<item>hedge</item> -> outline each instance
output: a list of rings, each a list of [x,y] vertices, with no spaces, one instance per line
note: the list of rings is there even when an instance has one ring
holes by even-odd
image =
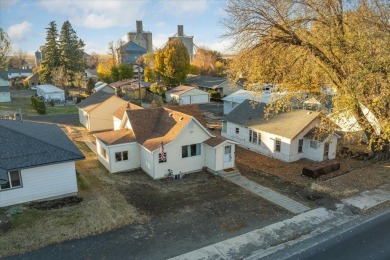
[[[37,112],[39,114],[46,114],[46,106],[44,101],[40,99],[36,96],[31,96],[32,106]]]

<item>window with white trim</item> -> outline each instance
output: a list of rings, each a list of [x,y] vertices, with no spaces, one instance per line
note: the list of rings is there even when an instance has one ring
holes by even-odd
[[[281,139],[280,138],[276,138],[275,141],[275,150],[276,152],[280,152],[281,150]]]
[[[107,157],[106,151],[101,145],[100,148],[100,154],[102,157],[106,159],[107,158],[106,155]]]
[[[249,130],[249,142],[256,144],[261,145],[261,133],[253,131],[254,130]]]
[[[298,148],[298,153],[302,153],[303,151],[303,139],[299,139]]]
[[[5,175],[6,179],[2,181],[6,181],[6,183],[0,185],[0,190],[5,190],[20,187],[22,187],[22,184],[20,172],[19,170],[13,170],[15,171],[10,171]]]
[[[128,160],[128,151],[124,151],[120,152],[116,152],[115,154],[115,158],[116,162],[124,161]]]
[[[197,156],[201,154],[201,145],[199,142],[198,144],[194,144],[183,146],[182,147],[182,158],[190,157],[195,156]]]
[[[318,143],[319,142],[311,140],[310,143],[310,147],[316,149],[317,149]]]

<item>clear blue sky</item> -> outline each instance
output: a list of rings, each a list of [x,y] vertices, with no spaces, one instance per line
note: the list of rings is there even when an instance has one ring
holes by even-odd
[[[120,38],[126,39],[126,32],[136,30],[136,20],[143,20],[143,30],[153,32],[153,45],[159,48],[167,41],[168,37],[174,35],[177,31],[177,25],[184,25],[184,35],[194,36],[194,43],[198,46],[205,46],[211,49],[223,52],[228,52],[228,41],[219,37],[226,31],[220,23],[221,18],[225,16],[224,8],[226,4],[226,0],[88,0],[0,0],[0,26],[10,36],[14,50],[21,49],[33,54],[39,46],[45,44],[46,31],[45,29],[51,21],[56,21],[59,32],[64,21],[69,20],[77,34],[86,44],[85,49],[87,53],[95,52],[103,54],[107,53],[107,46],[110,41],[116,41]]]

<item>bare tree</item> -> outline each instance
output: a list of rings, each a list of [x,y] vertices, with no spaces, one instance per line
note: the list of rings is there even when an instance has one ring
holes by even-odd
[[[336,110],[343,110],[347,109],[353,111],[361,124],[373,140],[379,136],[386,140],[390,140],[390,81],[388,76],[390,71],[390,20],[389,0],[365,0],[359,1],[337,0],[230,0],[226,9],[228,16],[222,21],[229,32],[224,36],[234,41],[234,47],[240,51],[240,55],[232,64],[231,71],[233,77],[242,74],[252,82],[273,82],[303,90],[318,87],[329,83],[336,88],[338,94],[334,102]],[[364,104],[374,113],[381,125],[380,134],[369,124],[366,117],[361,113],[360,104]]]
[[[0,29],[0,70],[6,70],[7,66],[7,64],[11,50],[12,47],[11,42],[6,32],[1,28]]]

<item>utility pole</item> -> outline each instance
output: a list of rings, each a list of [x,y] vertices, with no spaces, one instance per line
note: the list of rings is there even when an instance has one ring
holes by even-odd
[[[142,104],[141,91],[140,76],[140,65],[139,60],[140,59],[136,58],[136,61],[138,73],[138,78],[139,94],[139,99],[140,105],[142,108]]]

